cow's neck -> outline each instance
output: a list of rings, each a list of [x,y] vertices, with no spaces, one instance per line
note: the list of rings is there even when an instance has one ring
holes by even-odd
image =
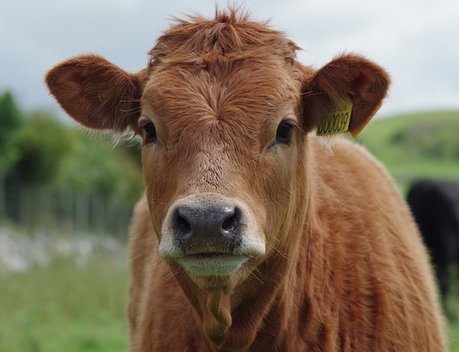
[[[265,338],[274,336],[279,337],[278,325],[283,319],[279,315],[288,313],[280,296],[283,295],[286,278],[287,264],[284,257],[273,258],[263,265],[271,267],[261,268],[256,277],[250,278],[240,290],[232,295],[219,294],[218,292],[207,294],[205,307],[202,311],[203,332],[212,348],[217,351],[247,351],[258,337],[260,330],[264,332],[274,331],[276,335],[266,334]],[[250,290],[243,289],[250,286]],[[272,268],[276,268],[275,274]],[[267,319],[268,315],[273,319]]]
[[[255,340],[262,324],[266,326],[265,318],[269,315],[276,315],[275,308],[279,308],[279,299],[278,295],[286,278],[279,270],[279,277],[264,277],[259,273],[257,278],[249,278],[233,295],[216,291],[197,296],[198,313],[203,325],[203,333],[212,349],[216,351],[247,351]],[[277,263],[272,260],[264,265],[277,267],[286,266],[282,263]]]
[[[283,322],[289,321],[289,317],[297,303],[283,298],[291,297],[298,284],[295,272],[297,268],[292,268],[285,255],[274,255],[260,266],[256,274],[249,277],[234,293],[230,294],[219,291],[208,292],[198,288],[191,282],[182,277],[179,281],[186,295],[190,300],[197,313],[202,324],[202,331],[210,347],[215,351],[248,351],[255,344],[267,345],[269,350],[274,344],[278,345],[284,339],[281,333],[289,327],[281,326]]]

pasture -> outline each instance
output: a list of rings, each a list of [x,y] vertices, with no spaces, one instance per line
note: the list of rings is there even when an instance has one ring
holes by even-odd
[[[0,303],[0,351],[7,352],[19,351],[26,352],[121,352],[127,350],[127,321],[125,317],[128,283],[127,255],[125,251],[121,256],[101,254],[94,255],[84,266],[79,266],[76,261],[70,258],[57,259],[47,266],[33,269],[27,272],[11,275],[1,278]],[[449,324],[450,352],[459,352],[459,320]],[[455,311],[459,313],[459,290],[456,280],[449,304]]]
[[[366,146],[377,158],[383,162],[403,190],[410,180],[421,177],[427,177],[445,179],[459,182],[459,140],[458,136],[459,126],[459,111],[433,111],[427,112],[400,115],[374,121],[370,123],[358,138],[359,142]]]
[[[0,294],[0,351],[5,352],[21,351],[26,352],[78,352],[127,351],[127,321],[125,317],[125,310],[128,287],[128,271],[126,250],[115,254],[95,254],[83,265],[71,257],[56,258],[48,265],[33,268],[27,272],[11,274],[0,278],[1,285]]]

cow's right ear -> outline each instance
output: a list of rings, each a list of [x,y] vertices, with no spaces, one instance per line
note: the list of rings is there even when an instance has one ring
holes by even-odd
[[[317,71],[304,83],[303,90],[304,125],[307,131],[316,128],[319,135],[349,132],[353,135],[357,135],[377,111],[386,95],[390,82],[389,76],[383,68],[363,57],[356,55],[348,54],[336,58]]]
[[[94,55],[83,55],[65,61],[57,65],[46,74],[46,82],[51,92],[65,111],[78,122],[91,129],[109,129],[117,131],[123,131],[129,127],[135,128],[140,112],[140,100],[142,92],[142,82],[146,73],[142,71],[136,74],[132,74],[125,71],[101,57]]]

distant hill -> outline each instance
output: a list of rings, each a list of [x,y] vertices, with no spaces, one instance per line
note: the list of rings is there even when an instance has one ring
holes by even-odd
[[[356,139],[362,144],[368,148],[376,157],[382,161],[403,188],[413,179],[423,177],[428,177],[451,180],[459,182],[459,111],[435,111],[400,115],[377,119],[368,125]]]

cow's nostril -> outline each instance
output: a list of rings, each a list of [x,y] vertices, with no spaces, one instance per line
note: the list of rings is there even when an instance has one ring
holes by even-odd
[[[191,235],[192,229],[192,227],[188,219],[182,213],[181,215],[180,209],[178,209],[174,212],[173,221],[173,226],[177,239],[183,239]]]
[[[222,225],[222,229],[225,234],[233,235],[237,233],[239,229],[242,216],[241,210],[237,207],[235,207],[233,212],[227,215],[229,216],[223,221]]]
[[[179,206],[173,211],[172,222],[173,235],[177,245],[181,247],[185,254],[194,253],[230,253],[240,244],[241,238],[241,222],[243,215],[241,209],[232,205],[218,204],[214,205],[212,204],[208,206],[193,206],[185,205]]]

